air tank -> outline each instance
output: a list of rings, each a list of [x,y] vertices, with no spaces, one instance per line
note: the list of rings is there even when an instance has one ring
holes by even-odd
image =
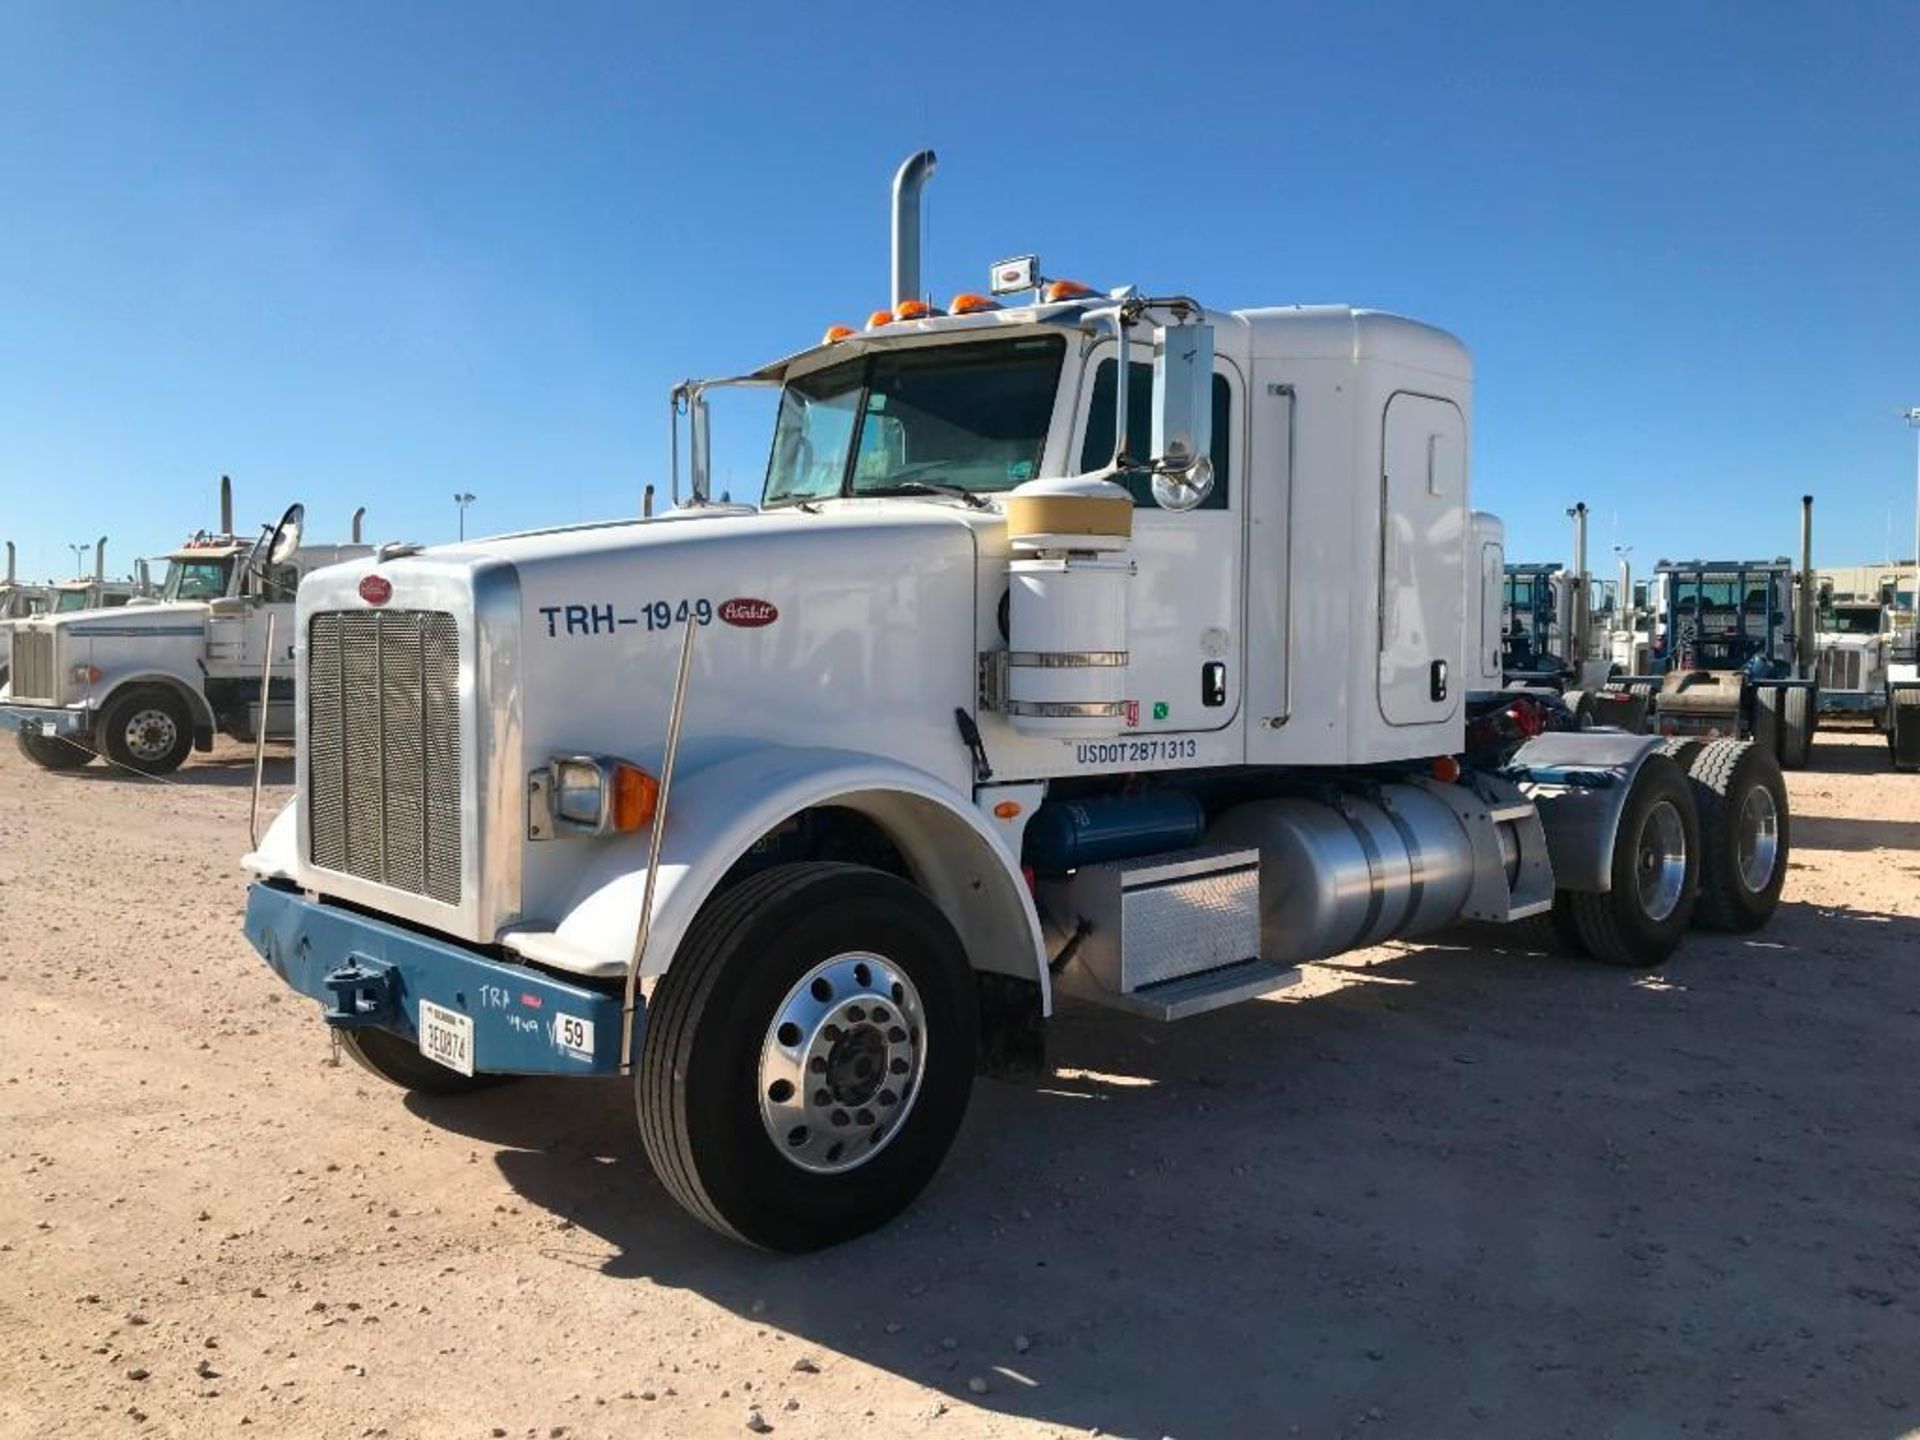
[[[1005,503],[1010,544],[1007,709],[1011,724],[1024,733],[1061,738],[1095,738],[1115,735],[1124,727],[1128,698],[1128,599],[1134,568],[1129,554],[1133,499],[1123,488],[1097,475],[1031,481],[1011,491]]]

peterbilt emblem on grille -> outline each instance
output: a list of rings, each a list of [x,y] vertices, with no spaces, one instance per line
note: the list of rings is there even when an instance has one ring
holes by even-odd
[[[744,628],[758,628],[774,623],[778,617],[778,609],[768,601],[751,598],[735,598],[723,602],[718,609],[718,617],[727,624]]]
[[[362,599],[373,605],[384,605],[390,600],[393,588],[387,579],[377,574],[368,574],[359,582],[358,592]]]

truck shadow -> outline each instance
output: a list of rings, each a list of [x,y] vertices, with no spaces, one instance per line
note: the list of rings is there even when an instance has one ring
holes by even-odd
[[[1920,1010],[1920,919],[1788,905],[1760,936],[1699,936],[1658,976],[1464,941],[1384,949],[1310,970],[1310,995],[1242,1006],[1161,1029],[1104,1011],[1066,1010],[1054,1027],[1055,1078],[1029,1088],[982,1082],[956,1151],[931,1190],[900,1222],[862,1240],[810,1257],[769,1257],[722,1241],[677,1211],[654,1181],[641,1152],[626,1086],[532,1083],[464,1102],[408,1101],[433,1122],[505,1146],[496,1161],[519,1193],[607,1241],[606,1272],[690,1289],[743,1317],[993,1411],[1118,1435],[1677,1433],[1898,1435],[1920,1415],[1920,1382],[1909,1363],[1920,1306],[1910,1156],[1920,1125],[1920,1052],[1896,1017]]]
[[[191,758],[176,771],[161,777],[144,776],[101,761],[82,769],[58,772],[57,778],[78,783],[101,784],[169,784],[194,788],[250,788],[253,782],[253,762],[250,756],[243,759],[223,756],[209,759]],[[296,781],[294,757],[284,751],[266,755],[263,771],[263,787],[291,787]]]

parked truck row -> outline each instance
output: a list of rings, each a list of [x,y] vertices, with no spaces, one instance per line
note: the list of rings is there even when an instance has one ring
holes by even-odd
[[[155,775],[170,773],[194,751],[209,751],[217,733],[248,742],[260,735],[293,738],[294,599],[302,580],[321,567],[372,553],[358,538],[361,516],[355,515],[353,543],[315,545],[304,540],[304,507],[290,505],[277,523],[248,538],[233,531],[231,481],[221,479],[221,530],[195,533],[167,556],[163,582],[143,593],[81,605],[63,605],[59,586],[51,602],[0,625],[12,663],[0,696],[0,728],[13,729],[21,752],[47,770],[76,770],[101,757],[120,768]]]

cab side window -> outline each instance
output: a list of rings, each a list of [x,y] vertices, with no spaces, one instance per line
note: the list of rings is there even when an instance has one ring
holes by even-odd
[[[1114,378],[1118,363],[1109,358],[1098,365],[1090,400],[1080,466],[1082,472],[1098,471],[1111,463],[1115,420]],[[1214,470],[1214,487],[1199,509],[1220,510],[1228,507],[1230,480],[1231,392],[1226,376],[1217,373],[1213,376],[1211,457]],[[1150,451],[1152,422],[1152,363],[1129,361],[1128,450],[1135,457],[1146,457]],[[1155,508],[1149,475],[1138,473],[1120,479],[1133,496],[1136,508]]]
[[[299,568],[291,563],[268,567],[263,584],[263,600],[275,603],[285,602],[290,603],[294,600],[300,577]]]

